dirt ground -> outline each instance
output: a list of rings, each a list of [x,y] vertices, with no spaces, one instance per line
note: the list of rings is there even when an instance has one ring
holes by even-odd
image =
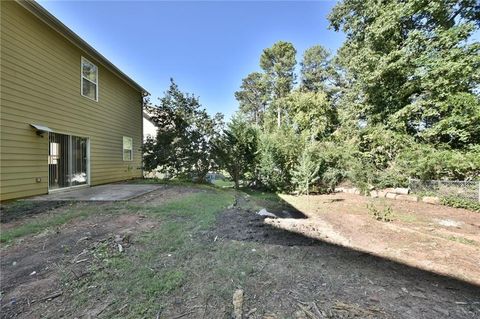
[[[355,195],[341,194],[305,198],[287,196],[272,202],[237,192],[235,203],[217,214],[213,225],[206,230],[189,232],[190,243],[201,247],[185,256],[171,252],[157,256],[163,267],[173,266],[184,270],[188,276],[181,286],[160,297],[157,303],[165,305],[162,310],[144,318],[232,318],[232,295],[237,288],[244,291],[243,313],[245,318],[466,318],[480,318],[480,286],[475,285],[480,277],[478,251],[480,215],[463,210],[415,203],[385,203],[393,205],[394,221],[388,223],[373,220],[365,206],[367,199]],[[146,249],[137,240],[140,236],[162,230],[164,221],[144,215],[138,207],[150,209],[206,190],[185,186],[167,187],[128,202],[137,209],[120,207],[111,203],[91,204],[100,213],[71,221],[53,230],[22,238],[13,244],[3,245],[0,251],[1,281],[1,318],[77,318],[128,317],[130,305],[114,303],[115,298],[122,298],[96,284],[92,266],[100,246],[115,252],[120,244],[126,252],[125,258],[133,259]],[[88,291],[82,303],[73,302],[78,292],[70,288],[77,282],[89,278]],[[16,227],[34,217],[24,217],[19,220],[6,219],[1,229]],[[254,212],[261,206],[283,218],[265,219]],[[48,213],[61,214],[64,207],[53,206]],[[442,220],[457,222],[456,227],[439,225]],[[115,214],[102,214],[110,208]],[[43,218],[41,212],[34,218]],[[476,259],[477,271],[473,266]]]
[[[338,193],[333,195],[307,196],[282,196],[289,204],[305,213],[308,218],[300,221],[288,219],[267,220],[268,224],[284,229],[294,231],[310,237],[323,240],[387,258],[426,270],[450,276],[480,285],[480,214],[466,210],[437,205],[432,205],[420,202],[413,202],[383,199],[375,199],[353,194]],[[390,206],[392,212],[391,222],[375,221],[367,204],[381,211]]]

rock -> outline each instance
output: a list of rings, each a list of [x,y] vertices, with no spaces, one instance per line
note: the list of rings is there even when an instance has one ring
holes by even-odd
[[[381,191],[377,191],[377,194],[379,198],[385,198],[387,193],[389,193],[383,190],[379,190]]]
[[[378,198],[379,196],[378,191],[374,190],[370,191],[370,196],[373,198]]]
[[[235,319],[242,319],[243,315],[243,304],[244,294],[243,290],[239,289],[238,289],[234,292],[233,297],[233,304],[234,308],[233,317]]]
[[[400,200],[416,202],[418,202],[418,196],[414,195],[397,195],[395,199]]]
[[[459,227],[463,224],[462,222],[458,222],[450,219],[443,219],[445,220],[440,220],[438,223],[439,225],[447,227],[454,227],[461,228]]]
[[[30,273],[30,276],[36,275],[36,273],[38,272],[34,271]]]
[[[387,194],[386,192],[385,198],[391,199],[395,199],[397,196],[397,194],[389,192]]]
[[[276,218],[278,217],[274,214],[269,212],[265,209],[261,209],[260,211],[255,214],[257,214],[261,216],[268,217]]]
[[[422,201],[426,203],[433,204],[437,205],[440,204],[440,198],[435,196],[427,196],[422,198]]]
[[[408,195],[410,190],[408,189],[410,188],[396,188],[392,191],[397,194]]]

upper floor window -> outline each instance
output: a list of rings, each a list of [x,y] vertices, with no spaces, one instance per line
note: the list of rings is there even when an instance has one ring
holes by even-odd
[[[86,97],[96,101],[98,101],[98,70],[97,66],[92,63],[88,60],[82,56],[81,61],[81,72],[82,70],[81,79],[81,94]]]

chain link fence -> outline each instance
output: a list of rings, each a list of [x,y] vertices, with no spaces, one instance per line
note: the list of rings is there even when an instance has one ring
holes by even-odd
[[[472,201],[480,202],[480,181],[459,181],[437,180],[424,180],[410,179],[409,186],[411,193],[436,196],[443,198],[453,197],[460,198]]]

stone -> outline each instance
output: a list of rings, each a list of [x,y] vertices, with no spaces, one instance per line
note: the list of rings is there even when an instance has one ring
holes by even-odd
[[[410,191],[409,188],[396,188],[392,191],[397,194],[408,195]]]
[[[378,197],[381,198],[385,198],[387,193],[389,192],[382,190],[381,190],[377,192]]]
[[[370,196],[373,198],[378,198],[379,196],[378,191],[374,190],[370,191]]]
[[[276,218],[278,217],[274,214],[267,211],[267,210],[263,208],[263,210],[262,208],[259,212],[255,213],[261,216],[268,217]]]
[[[412,195],[397,195],[395,199],[400,200],[407,201],[418,202],[418,196]]]
[[[440,198],[435,196],[426,196],[422,198],[422,202],[429,203],[429,204],[433,204],[437,205],[440,204]]]
[[[388,192],[389,193],[386,193],[385,197],[389,199],[395,199],[397,196],[397,194]]]
[[[234,292],[233,297],[233,304],[234,308],[233,317],[235,319],[242,319],[243,315],[243,306],[244,294],[243,290],[239,289],[238,289]]]

